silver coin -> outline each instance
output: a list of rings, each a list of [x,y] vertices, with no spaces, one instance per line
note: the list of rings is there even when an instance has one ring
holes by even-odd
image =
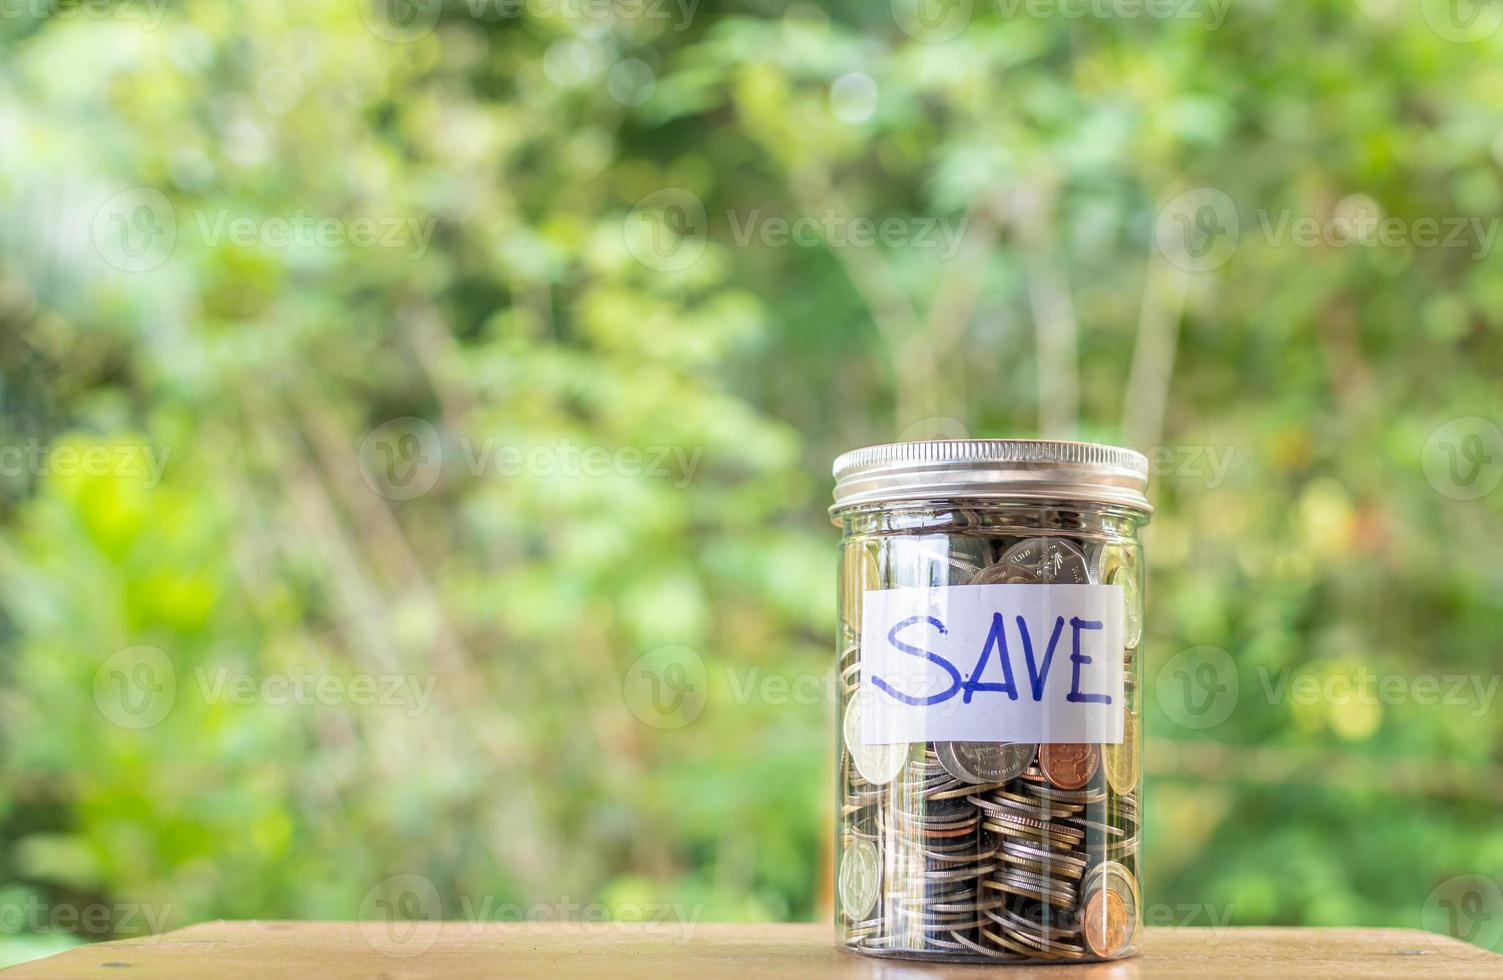
[[[1105,788],[1074,790],[1060,790],[1046,783],[1024,782],[1023,788],[1027,794],[1035,796],[1046,803],[1055,803],[1073,806],[1080,806],[1099,803],[1105,800],[1107,795]]]
[[[1040,901],[1062,908],[1072,908],[1076,905],[1077,895],[1073,888],[1058,887],[1056,879],[1020,872],[1008,871],[986,880],[985,885],[1006,893]]]
[[[1038,575],[1032,570],[1023,566],[1003,561],[990,565],[971,577],[967,584],[1032,584],[1040,581]]]
[[[1005,899],[1000,896],[989,896],[978,894],[968,901],[951,903],[929,903],[929,908],[936,913],[945,914],[956,914],[980,911],[989,908],[993,909],[1000,908],[1005,904]],[[993,869],[989,867],[978,870],[978,874],[988,873]]]
[[[853,922],[859,922],[867,917],[875,906],[879,891],[880,857],[876,845],[867,840],[854,840],[846,847],[842,855],[839,877],[839,891],[843,913]]]
[[[1032,537],[1019,542],[1003,553],[1001,563],[1021,566],[1034,573],[1038,582],[1053,584],[1089,584],[1090,578],[1087,562],[1079,548],[1066,539],[1057,537]]]
[[[949,899],[932,899],[926,894],[903,894],[903,896],[888,896],[887,899],[891,906],[890,910],[899,914],[936,921],[949,917],[959,917],[967,912],[974,912],[981,896],[973,888],[969,893]],[[958,908],[967,904],[970,908]]]
[[[927,937],[929,947],[940,951],[960,953],[965,952],[965,948],[957,942],[943,939],[938,936],[931,935]],[[955,929],[946,930],[952,936],[963,934],[963,930]]]
[[[978,944],[961,933],[956,932],[954,937],[957,942],[972,952],[992,958],[1000,962],[1020,962],[1024,957]]]
[[[989,917],[1008,930],[1046,941],[1080,935],[1080,925],[1076,915],[1068,913],[1062,914],[1045,905],[1034,905],[1023,910],[1004,908],[998,913],[988,913]]]
[[[1020,775],[1033,761],[1038,746],[1027,743],[959,742],[938,742],[935,746],[939,760],[949,774],[964,782],[972,784],[1006,782]]]
[[[860,737],[860,695],[850,700],[845,709],[843,732],[845,743],[856,769],[863,778],[873,785],[884,785],[891,782],[902,770],[909,755],[909,747],[906,743],[892,744],[865,744]]]
[[[1074,816],[1082,810],[1081,806],[1022,794],[997,791],[991,793],[986,804],[980,804],[989,812],[1004,812],[1011,810],[1042,819],[1055,819]]]
[[[996,863],[973,864],[959,867],[931,869],[921,873],[920,879],[928,883],[944,883],[964,881],[970,881],[996,870]],[[947,907],[944,903],[936,902],[926,896],[922,901],[930,908],[937,912],[958,911]]]

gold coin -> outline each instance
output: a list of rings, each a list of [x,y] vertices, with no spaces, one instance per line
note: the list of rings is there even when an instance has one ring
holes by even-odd
[[[1106,583],[1123,589],[1124,616],[1123,621],[1123,645],[1127,651],[1135,650],[1141,641],[1142,633],[1142,602],[1135,572],[1132,568],[1124,567],[1112,572]]]
[[[1096,554],[1092,569],[1094,582],[1102,584],[1110,583],[1112,576],[1120,569],[1127,569],[1136,576],[1137,558],[1132,548],[1122,543],[1114,542],[1103,545]]]
[[[856,636],[860,635],[864,591],[878,588],[880,575],[877,558],[868,542],[853,540],[844,545],[843,566],[841,571],[842,589],[842,618]]]
[[[1105,745],[1105,767],[1107,780],[1111,788],[1118,794],[1125,795],[1135,791],[1140,778],[1137,724],[1132,712],[1123,712],[1123,739],[1121,743]]]

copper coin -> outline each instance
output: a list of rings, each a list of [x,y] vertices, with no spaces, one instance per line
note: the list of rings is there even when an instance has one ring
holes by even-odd
[[[1040,746],[1039,765],[1044,774],[1055,787],[1068,790],[1080,789],[1088,784],[1099,767],[1099,752],[1095,744],[1073,743],[1047,743]]]
[[[1126,945],[1128,938],[1128,912],[1123,898],[1114,889],[1102,888],[1094,892],[1086,902],[1083,915],[1084,919],[1083,928],[1086,943],[1095,955],[1106,958],[1118,957]]]

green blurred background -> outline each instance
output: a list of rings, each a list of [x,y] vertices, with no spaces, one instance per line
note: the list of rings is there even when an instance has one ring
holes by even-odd
[[[836,532],[827,520],[832,457],[862,444],[939,435],[1073,437],[1132,445],[1154,461],[1147,631],[1147,891],[1151,923],[1424,926],[1503,949],[1503,772],[1497,692],[1503,617],[1503,267],[1492,252],[1503,196],[1503,6],[1456,1],[902,0],[878,3],[309,0],[300,3],[0,0],[0,957],[12,962],[88,939],[131,936],[215,917],[351,919],[394,906],[407,917],[505,918],[571,915],[801,921],[828,917]]]

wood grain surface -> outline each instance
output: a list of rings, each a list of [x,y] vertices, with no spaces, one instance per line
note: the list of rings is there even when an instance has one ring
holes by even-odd
[[[940,966],[858,956],[835,950],[828,925],[673,925],[475,923],[238,922],[222,921],[201,924],[159,936],[85,946],[4,971],[8,978],[141,978],[229,980],[293,977],[322,980],[514,977],[547,980],[646,980],[715,980],[722,977],[948,978],[956,977],[1135,978],[1276,977],[1287,980],[1315,977],[1503,977],[1503,958],[1445,937],[1406,929],[1149,928],[1141,956],[1117,963],[1067,966]]]

